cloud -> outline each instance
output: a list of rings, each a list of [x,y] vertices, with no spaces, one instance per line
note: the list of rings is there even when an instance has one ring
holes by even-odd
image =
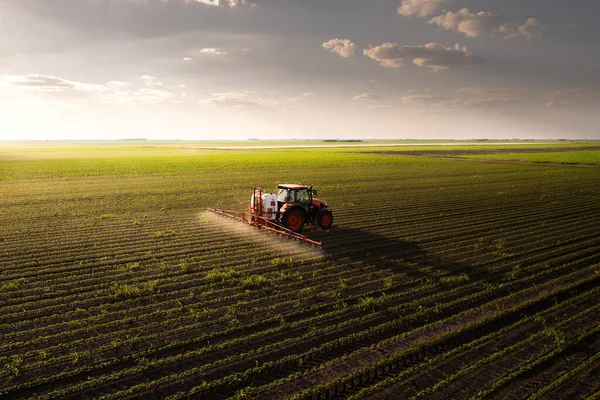
[[[98,92],[106,90],[106,87],[102,85],[92,84],[66,80],[55,76],[37,75],[15,75],[0,77],[0,86],[7,86],[20,87],[20,88],[50,92],[83,91],[94,92]]]
[[[451,106],[458,108],[484,108],[515,104],[519,102],[519,98],[459,98],[451,101]]]
[[[209,98],[198,101],[201,104],[235,108],[267,106],[273,104],[273,102],[262,98],[251,92],[223,92],[211,94]]]
[[[79,102],[83,99],[113,104],[144,103],[154,103],[174,98],[176,94],[175,88],[164,84],[152,76],[147,75],[137,76],[138,80],[130,82],[115,80],[101,84],[77,82],[53,76],[37,75],[25,75],[21,76],[8,76],[0,77],[0,86],[18,88],[25,90],[31,90],[45,93],[45,97],[51,96],[50,99],[29,99],[33,101],[45,101],[49,104],[69,104],[68,101]],[[72,106],[80,106],[76,102]]]
[[[481,94],[481,97],[467,97],[457,98],[435,95],[413,95],[400,98],[403,104],[428,105],[437,105],[442,106],[448,110],[454,109],[481,108],[489,108],[510,105],[518,103],[520,99],[516,97],[508,97],[490,96],[489,93],[497,92],[490,89],[490,91],[479,91],[475,94]],[[463,93],[473,88],[458,89]]]
[[[443,104],[447,102],[448,98],[444,96],[422,95],[415,95],[411,96],[402,97],[401,101],[406,104]]]
[[[339,39],[335,38],[337,39],[332,39],[326,42],[321,45],[326,49],[345,58],[351,57],[355,55],[356,45],[351,41],[347,39]]]
[[[251,5],[249,6],[254,7],[258,6],[254,3],[251,3],[247,0],[124,0],[134,3],[149,5],[164,3],[164,4],[172,2],[178,4],[176,3],[195,4],[199,4],[217,7],[236,7],[246,5]],[[88,0],[89,3],[96,2],[105,1],[107,0]]]
[[[364,93],[354,96],[352,99],[356,101],[361,100],[369,100],[367,101],[379,100],[385,97],[381,94],[375,93]]]
[[[539,21],[534,18],[530,18],[522,25],[515,29],[514,23],[507,21],[501,15],[483,11],[476,13],[470,12],[468,8],[464,8],[456,12],[449,12],[432,18],[428,24],[436,25],[448,30],[454,30],[463,33],[468,37],[499,36],[508,39],[516,37],[520,35],[530,40],[539,33]]]
[[[304,98],[313,97],[318,96],[318,93],[310,91],[302,93],[301,97],[297,97],[289,98],[288,100],[293,102],[301,100]]]
[[[486,97],[464,98],[451,98],[444,96],[422,95],[415,95],[401,98],[402,103],[407,104],[431,106],[436,105],[448,110],[455,109],[485,109],[510,105],[517,104],[520,100],[516,98]]]
[[[491,36],[497,33],[509,31],[509,27],[503,17],[497,14],[482,11],[476,14],[470,12],[466,7],[455,13],[451,12],[432,18],[428,23],[437,25],[447,30],[455,30],[464,34],[469,37]]]
[[[519,26],[518,30],[520,34],[524,37],[528,39],[532,39],[540,34],[540,24],[538,20],[534,18],[529,18],[523,25]]]
[[[401,4],[397,11],[399,15],[406,16],[411,16],[416,15],[420,17],[425,17],[430,16],[444,5],[449,3],[449,0],[402,0]]]
[[[141,80],[144,86],[152,88],[161,89],[166,86],[165,85],[165,84],[157,79],[156,77],[148,75],[143,75],[136,77],[140,80]]]
[[[97,95],[98,99],[105,103],[121,105],[137,103],[152,104],[174,99],[177,95],[178,87],[170,86],[163,83],[155,79],[144,81],[141,88],[140,83],[136,82],[113,81],[105,83],[106,91]]]
[[[550,95],[550,101],[545,105],[548,107],[587,106],[592,107],[598,107],[600,104],[600,86],[596,85],[591,85],[584,87],[575,87],[553,91]]]
[[[186,0],[186,2],[193,3],[193,2],[214,6],[225,6],[234,7],[248,4],[250,3],[246,0]]]
[[[475,86],[470,86],[457,89],[456,92],[466,94],[482,96],[491,96],[512,97],[516,97],[525,95],[531,92],[527,89],[510,89],[506,88],[494,89],[487,89],[483,87]]]
[[[465,48],[457,44],[453,47],[446,47],[438,43],[431,43],[420,46],[401,46],[396,43],[383,43],[383,44],[363,50],[363,54],[372,59],[377,61],[384,67],[396,68],[405,66],[408,62],[421,67],[429,68],[435,71],[453,68],[478,65],[488,63],[485,59],[470,52]]]
[[[188,62],[186,61],[193,61],[193,58],[189,57],[185,57],[181,60]]]
[[[145,102],[156,102],[172,98],[176,95],[168,90],[152,89],[144,88],[139,90],[139,94],[136,99]]]
[[[218,56],[224,56],[228,54],[227,52],[221,51],[219,49],[215,48],[205,48],[201,50],[200,51],[201,54],[206,54]]]
[[[32,75],[24,75],[22,76],[6,76],[1,79],[4,84],[5,85],[25,87],[47,91],[62,91],[75,90],[77,86],[76,83],[64,80],[60,78],[52,76]]]
[[[553,108],[560,108],[569,107],[573,105],[575,105],[576,104],[570,101],[551,101],[546,104],[546,107]]]
[[[110,87],[126,87],[131,85],[131,82],[122,81],[118,81],[110,81],[105,84],[105,86]]]
[[[430,88],[416,89],[412,88],[414,89],[408,89],[407,92],[410,93],[428,92],[431,92],[431,90]]]
[[[387,104],[374,104],[376,105],[371,105],[366,107],[367,110],[386,109],[388,109],[392,107],[391,105]]]

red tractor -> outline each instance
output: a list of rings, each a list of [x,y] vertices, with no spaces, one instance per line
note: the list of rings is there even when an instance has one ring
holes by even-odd
[[[260,188],[255,186],[251,199],[248,212],[209,208],[208,211],[238,220],[255,227],[272,231],[290,238],[306,242],[321,247],[321,242],[313,240],[299,233],[305,225],[317,225],[323,229],[331,228],[333,221],[333,215],[326,202],[313,197],[318,194],[312,187],[298,184],[277,184],[277,194],[266,193]]]
[[[331,228],[333,221],[333,213],[328,207],[326,202],[322,200],[312,197],[317,195],[317,191],[308,186],[297,184],[279,184],[277,187],[277,211],[276,218],[279,223],[289,229],[296,232],[300,232],[305,225],[317,225],[322,229],[327,229]]]

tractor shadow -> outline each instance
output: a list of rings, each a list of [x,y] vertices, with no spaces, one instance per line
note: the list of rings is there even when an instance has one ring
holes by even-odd
[[[445,272],[455,276],[466,275],[470,281],[482,280],[487,274],[487,268],[473,268],[469,265],[446,259],[441,258],[424,249],[417,244],[409,241],[394,239],[363,230],[343,227],[335,227],[328,231],[313,231],[310,235],[311,239],[323,241],[322,248],[325,257],[333,260],[366,265],[374,265],[379,268],[389,270],[395,273],[402,273],[411,278],[424,278],[437,275],[441,272]]]

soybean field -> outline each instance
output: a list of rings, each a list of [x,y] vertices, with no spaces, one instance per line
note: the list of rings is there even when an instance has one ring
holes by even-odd
[[[134,143],[33,146],[0,145],[0,397],[4,399],[122,399],[145,398],[194,399],[424,399],[468,398],[503,399],[600,399],[600,177],[598,144],[545,143],[483,146],[474,143],[462,146],[354,147],[280,149],[201,149],[196,146]],[[277,182],[312,184],[334,212],[334,228],[326,232],[309,226],[303,233],[324,244],[319,249],[207,213],[207,206],[246,211],[254,185],[273,191]]]

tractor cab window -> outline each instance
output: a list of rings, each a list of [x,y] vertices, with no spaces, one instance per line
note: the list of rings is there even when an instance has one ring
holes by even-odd
[[[284,203],[289,201],[293,201],[293,199],[288,199],[288,190],[283,188],[280,188],[278,191],[277,201],[279,202],[283,202]]]
[[[277,201],[280,202],[287,203],[291,203],[310,204],[310,194],[308,189],[304,189],[292,190],[284,188],[278,188]]]
[[[296,191],[296,202],[298,203],[305,204],[309,204],[310,200],[310,198],[308,189],[300,189]]]

